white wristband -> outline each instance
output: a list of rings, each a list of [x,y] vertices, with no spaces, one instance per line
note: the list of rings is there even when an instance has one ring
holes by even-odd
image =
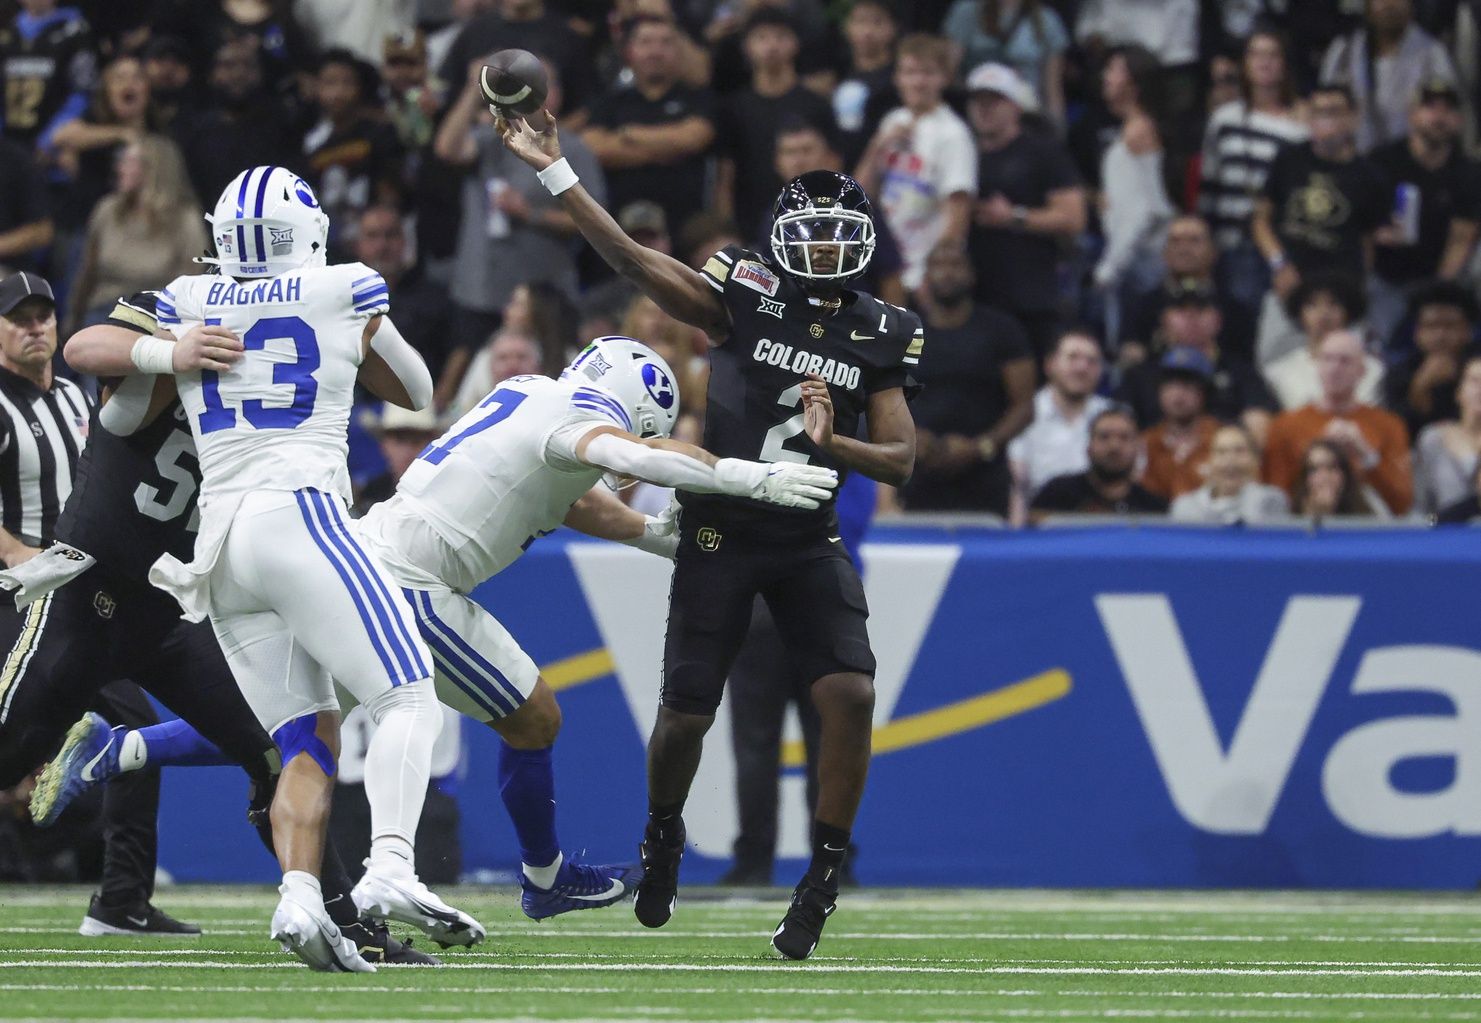
[[[146,335],[139,338],[131,350],[131,362],[144,374],[169,375],[173,373],[173,358],[176,342],[161,338]]]
[[[566,159],[563,157],[545,169],[537,172],[539,180],[553,196],[557,196],[577,184],[579,178]]]

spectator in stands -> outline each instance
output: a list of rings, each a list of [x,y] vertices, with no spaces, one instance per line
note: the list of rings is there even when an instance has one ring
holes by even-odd
[[[54,228],[44,179],[31,153],[22,146],[0,136],[0,280],[19,270],[33,270],[38,256],[53,240]]]
[[[398,204],[405,187],[403,153],[394,130],[384,120],[370,115],[378,88],[375,71],[346,50],[329,50],[321,56],[315,72],[314,93],[321,118],[302,141],[309,172],[307,176],[331,222],[330,261],[343,260],[351,248],[356,214],[372,203]]]
[[[1219,347],[1248,360],[1252,355],[1253,323],[1243,306],[1222,296],[1215,275],[1216,250],[1209,227],[1200,216],[1182,213],[1169,224],[1163,252],[1164,277],[1152,288],[1129,296],[1122,322],[1122,335],[1118,351],[1123,365],[1140,357],[1156,334],[1163,310],[1173,296],[1195,289],[1212,293],[1219,308],[1221,319]]]
[[[155,17],[155,23],[179,34],[187,40],[192,52],[206,62],[229,40],[240,39],[248,41],[261,60],[264,80],[270,93],[283,98],[293,91],[296,77],[313,66],[312,48],[290,9],[291,0],[162,0],[163,12]]]
[[[463,89],[437,132],[435,152],[440,159],[468,169],[462,185],[462,214],[449,291],[454,307],[448,365],[438,389],[445,395],[453,393],[471,356],[501,324],[501,310],[511,301],[518,286],[529,281],[551,282],[573,300],[578,290],[575,223],[532,170],[500,143],[477,80],[483,62],[477,59],[465,69]],[[579,134],[562,135],[562,153],[598,202],[607,200],[603,171]],[[565,100],[558,71],[547,62],[548,93],[546,108],[558,116]]]
[[[1411,304],[1416,349],[1400,362],[1390,365],[1384,378],[1385,406],[1404,419],[1411,436],[1417,436],[1428,424],[1458,418],[1457,391],[1462,367],[1473,347],[1475,329],[1480,316],[1475,297],[1470,289],[1452,282],[1438,281],[1415,292]]]
[[[1033,109],[1033,96],[1024,82],[1007,67],[990,63],[974,69],[967,78],[968,112],[978,145],[978,187],[968,242],[976,269],[978,300],[1015,315],[1027,332],[1037,356],[1042,357],[1057,336],[1060,324],[1057,272],[1061,249],[1086,228],[1086,195],[1067,148],[1050,133],[1024,131],[1023,113]]]
[[[1204,467],[1209,458],[1213,438],[1220,423],[1206,411],[1214,374],[1214,364],[1201,352],[1188,346],[1168,349],[1161,359],[1158,394],[1160,420],[1143,434],[1144,462],[1139,482],[1148,491],[1168,501],[1198,488],[1204,481]]]
[[[1199,17],[1197,0],[1083,0],[1078,5],[1078,14],[1074,29],[1075,38],[1088,49],[1095,50],[1125,45],[1138,45],[1159,56],[1163,64],[1170,68],[1196,64],[1199,54]]]
[[[1372,487],[1390,512],[1401,516],[1408,512],[1413,502],[1413,483],[1408,434],[1398,416],[1359,400],[1358,389],[1366,367],[1362,340],[1350,330],[1338,330],[1327,334],[1318,347],[1317,366],[1323,392],[1315,402],[1277,416],[1271,425],[1264,458],[1264,480],[1292,493],[1304,468],[1307,449],[1315,439],[1330,441],[1342,452],[1360,481]],[[1301,501],[1292,500],[1300,511]]]
[[[1432,423],[1421,432],[1416,445],[1415,477],[1417,504],[1420,510],[1429,513],[1439,512],[1471,496],[1474,490],[1474,479],[1481,457],[1481,357],[1473,356],[1466,360],[1455,395],[1456,415],[1445,421]]]
[[[1379,171],[1358,157],[1354,136],[1356,115],[1351,93],[1345,86],[1326,86],[1316,89],[1310,100],[1311,142],[1283,147],[1272,165],[1251,224],[1254,241],[1272,271],[1272,290],[1264,300],[1257,343],[1258,362],[1265,365],[1299,345],[1299,333],[1282,308],[1305,276],[1327,271],[1345,272],[1352,280],[1362,280],[1366,270],[1365,254],[1374,231],[1388,220],[1391,205]]]
[[[775,171],[781,182],[789,181],[810,170],[843,171],[841,159],[821,130],[805,121],[788,119],[781,122],[776,138]],[[902,262],[898,246],[884,218],[875,218],[875,252],[867,269],[854,286],[892,304],[905,305],[908,300],[901,278]],[[755,244],[764,252],[771,252],[770,238],[772,221],[769,210]],[[703,250],[700,266],[719,246],[710,245]]]
[[[1168,511],[1168,501],[1151,493],[1133,480],[1140,447],[1134,418],[1130,411],[1120,407],[1111,407],[1100,412],[1091,421],[1087,459],[1090,467],[1083,472],[1059,476],[1047,482],[1033,499],[1030,511],[1030,522],[1037,525],[1050,514],[1161,515]]]
[[[317,50],[346,49],[362,60],[380,66],[386,52],[384,44],[388,38],[408,38],[414,33],[414,9],[419,5],[401,0],[294,0],[292,13]]]
[[[438,378],[448,354],[452,313],[445,288],[428,278],[420,266],[414,264],[401,213],[394,207],[376,204],[361,212],[357,227],[354,257],[381,275],[389,288],[389,301],[401,333],[426,360],[434,379]]]
[[[834,115],[838,130],[838,144],[844,167],[856,167],[884,116],[900,102],[893,83],[896,40],[898,36],[898,22],[891,0],[855,0],[842,23],[847,55],[837,70],[831,96]]]
[[[1028,85],[1038,107],[1058,126],[1065,123],[1064,77],[1065,63],[1064,54],[1070,44],[1069,34],[1058,13],[1042,0],[954,0],[942,24],[941,33],[951,39],[957,51],[957,63],[961,76],[966,77],[977,67],[988,63],[1006,66]]]
[[[1343,446],[1332,440],[1318,437],[1310,442],[1301,459],[1299,470],[1291,487],[1292,506],[1295,514],[1318,521],[1329,517],[1388,516],[1373,492],[1361,482]]]
[[[1085,469],[1090,420],[1112,404],[1108,399],[1095,393],[1105,368],[1099,344],[1093,333],[1075,327],[1063,333],[1052,347],[1044,364],[1047,383],[1036,392],[1033,404],[1033,418],[1029,426],[1010,443],[1008,453],[1017,493],[1028,502],[1049,479]]]
[[[1237,74],[1239,97],[1215,109],[1208,121],[1203,143],[1199,208],[1212,228],[1219,255],[1219,279],[1228,297],[1254,311],[1270,284],[1270,274],[1250,236],[1250,218],[1280,147],[1306,142],[1309,136],[1304,107],[1298,97],[1295,70],[1289,65],[1287,40],[1274,30],[1262,30],[1249,36]]]
[[[1126,295],[1154,286],[1164,273],[1161,252],[1174,210],[1164,182],[1164,142],[1158,120],[1162,116],[1158,59],[1141,47],[1131,46],[1114,52],[1106,63],[1102,81],[1102,96],[1109,110],[1122,124],[1115,140],[1104,153],[1101,165],[1101,221],[1105,239],[1105,248],[1093,272],[1093,283],[1104,292],[1107,338],[1119,339],[1121,310]]]
[[[625,56],[633,74],[632,83],[596,98],[591,105],[589,125],[581,136],[604,169],[612,207],[618,209],[637,200],[646,199],[660,203],[670,224],[678,225],[705,206],[706,155],[715,139],[715,98],[706,90],[694,89],[680,83],[676,25],[658,18],[639,17],[626,29]]]
[[[713,56],[712,87],[719,94],[727,94],[743,86],[748,77],[742,44],[744,27],[750,14],[763,8],[770,8],[787,13],[797,26],[802,43],[799,69],[804,78],[819,88],[830,63],[829,23],[824,12],[824,5],[812,0],[739,0],[733,3],[715,3],[711,0],[689,6],[710,9],[713,13],[700,32]]]
[[[52,151],[52,136],[63,125],[83,114],[96,77],[96,42],[86,21],[77,7],[61,6],[57,0],[25,0],[7,31],[0,33],[0,81],[5,99],[4,114],[0,121],[0,129],[6,138],[45,155]]]
[[[1339,274],[1321,274],[1307,277],[1290,296],[1288,316],[1300,326],[1305,344],[1264,366],[1264,377],[1284,410],[1296,409],[1318,399],[1322,389],[1318,371],[1318,348],[1322,340],[1333,331],[1349,329],[1359,323],[1364,312],[1363,295],[1357,283]],[[1358,388],[1358,400],[1366,404],[1379,404],[1383,391],[1383,363],[1371,354],[1364,354],[1364,373]]]
[[[542,57],[560,71],[566,88],[566,102],[569,109],[579,109],[590,98],[594,77],[590,45],[572,28],[565,10],[555,10],[543,0],[495,0],[478,6],[493,9],[473,16],[459,33],[438,68],[438,78],[450,89],[457,89],[465,79],[469,65],[503,49],[516,48],[528,50]]]
[[[1219,343],[1223,319],[1213,294],[1205,287],[1194,286],[1170,294],[1164,307],[1158,331],[1153,339],[1155,352],[1169,352],[1182,347],[1199,352],[1214,368],[1207,411],[1222,421],[1242,423],[1258,440],[1264,437],[1271,417],[1278,407],[1258,371],[1246,360],[1226,350]],[[1143,427],[1153,426],[1162,414],[1159,400],[1160,368],[1155,357],[1126,369],[1116,393],[1119,400],[1131,406]]]
[[[1394,201],[1391,221],[1376,231],[1373,273],[1369,283],[1369,324],[1384,348],[1396,348],[1394,333],[1403,318],[1410,289],[1430,278],[1453,280],[1464,271],[1474,251],[1481,222],[1481,165],[1461,151],[1463,120],[1459,92],[1453,83],[1442,78],[1418,88],[1410,105],[1408,136],[1374,150],[1369,159],[1383,174]]]
[[[243,168],[264,164],[282,165],[297,170],[303,169],[302,155],[293,134],[287,109],[265,86],[260,55],[250,37],[229,40],[215,51],[209,73],[209,102],[196,109],[186,108],[177,119],[173,132],[183,151],[194,189],[203,202],[211,202]]]
[[[387,470],[368,482],[358,491],[353,509],[355,516],[363,516],[374,505],[388,499],[394,494],[397,483],[422,451],[440,436],[447,424],[430,409],[411,411],[387,402],[380,411],[367,416],[366,429],[376,439]]]
[[[184,41],[173,35],[153,35],[142,53],[144,70],[149,86],[150,101],[162,130],[173,129],[182,111],[199,105],[201,98],[197,93],[190,51]]]
[[[970,129],[942,99],[950,78],[950,58],[946,42],[934,36],[916,33],[900,41],[894,82],[903,103],[884,118],[861,160],[855,177],[876,203],[900,247],[904,263],[903,282],[911,292],[922,283],[928,255],[940,241],[964,242],[971,216],[972,199],[977,193],[977,156]]]
[[[736,221],[745,237],[756,236],[783,183],[774,167],[777,126],[785,119],[795,119],[819,129],[826,136],[834,127],[829,101],[801,84],[797,71],[799,41],[796,28],[786,13],[770,8],[761,8],[745,23],[743,49],[751,71],[750,84],[726,96],[720,106],[718,121],[718,167],[715,209]]]
[[[473,408],[501,382],[513,376],[543,373],[542,355],[540,343],[526,334],[511,329],[502,329],[490,338],[487,344],[474,356],[447,412],[448,419],[456,419]]]
[[[1341,84],[1353,93],[1359,117],[1356,140],[1359,151],[1365,152],[1405,136],[1407,104],[1422,83],[1438,79],[1454,82],[1457,74],[1443,46],[1414,22],[1413,0],[1367,0],[1364,25],[1333,41],[1322,62],[1321,79],[1324,84]]]
[[[387,93],[387,112],[402,146],[413,153],[426,148],[433,139],[435,118],[440,102],[437,93],[429,84],[425,36],[418,30],[406,30],[386,35],[379,54]]]
[[[1010,514],[1011,478],[1006,456],[1009,443],[1023,431],[1033,418],[1035,361],[1021,327],[1008,315],[973,302],[973,267],[960,246],[944,242],[932,253],[920,293],[922,318],[932,347],[932,356],[914,374],[925,387],[911,406],[917,429],[915,471],[901,496],[907,509],[988,511],[1005,518]]]
[[[1174,521],[1208,523],[1254,523],[1281,518],[1289,513],[1289,503],[1285,492],[1259,482],[1260,459],[1258,446],[1250,433],[1241,425],[1229,424],[1218,428],[1211,441],[1206,468],[1207,482],[1197,489],[1184,494],[1173,501],[1169,514]]]
[[[196,272],[194,258],[204,252],[208,241],[201,209],[192,191],[178,149],[170,140],[150,134],[125,148],[118,160],[115,189],[98,204],[89,220],[82,265],[74,282],[65,335],[106,318],[119,296],[157,287],[180,275]]]
[[[160,126],[151,108],[150,86],[139,58],[125,54],[105,64],[84,115],[62,124],[52,135],[54,165],[70,179],[57,204],[58,226],[65,236],[84,229],[93,210],[113,186],[115,166],[124,148]]]
[[[1435,517],[1435,525],[1473,525],[1481,520],[1481,465],[1471,479],[1472,491],[1469,496],[1441,510]]]

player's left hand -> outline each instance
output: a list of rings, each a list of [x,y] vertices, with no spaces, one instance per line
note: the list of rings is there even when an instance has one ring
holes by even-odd
[[[804,408],[804,423],[809,438],[821,449],[828,450],[833,440],[834,412],[828,385],[819,374],[808,374],[802,385],[802,397]]]

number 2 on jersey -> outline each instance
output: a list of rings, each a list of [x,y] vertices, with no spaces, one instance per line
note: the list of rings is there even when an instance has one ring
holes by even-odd
[[[790,450],[784,447],[786,441],[803,433],[805,426],[805,412],[800,412],[794,416],[774,426],[767,431],[759,456],[762,462],[788,461],[808,464],[811,458],[808,454]],[[798,408],[802,402],[802,384],[798,382],[781,392],[776,404],[788,408]]]
[[[273,364],[272,384],[292,386],[292,402],[287,406],[266,407],[261,399],[245,399],[240,402],[241,413],[255,429],[292,429],[311,416],[318,391],[318,383],[313,374],[320,367],[321,359],[316,333],[310,325],[298,316],[264,318],[258,321],[242,335],[245,352],[264,349],[270,340],[288,339],[294,343],[295,361]],[[219,373],[204,369],[201,374],[204,411],[198,416],[201,435],[237,426],[237,410],[226,407],[221,394]],[[207,323],[220,323],[218,318]]]

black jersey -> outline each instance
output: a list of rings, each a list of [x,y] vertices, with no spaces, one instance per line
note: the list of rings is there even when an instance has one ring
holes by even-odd
[[[148,568],[165,552],[188,562],[193,553],[197,523],[197,500],[200,471],[192,434],[182,405],[176,399],[138,433],[122,438],[99,425],[96,411],[71,492],[56,528],[57,538],[88,553],[119,574],[147,585]],[[117,303],[107,322],[142,333],[154,333],[156,294],[144,291]]]
[[[732,244],[712,256],[700,272],[722,296],[732,324],[729,336],[711,352],[704,446],[715,455],[768,462],[793,461],[833,467],[844,477],[844,466],[827,456],[806,436],[800,386],[809,372],[827,379],[834,407],[834,432],[840,436],[856,436],[871,393],[910,385],[909,368],[918,363],[924,341],[922,323],[914,313],[859,292],[845,291],[838,311],[823,308],[764,255]],[[741,498],[681,493],[680,502],[698,525],[795,536],[833,530],[835,517],[832,500],[817,510],[790,509]]]
[[[92,34],[87,23],[76,9],[63,7],[39,20],[29,31],[24,31],[19,22],[0,26],[0,76],[4,81],[4,134],[29,147],[70,100],[76,103],[93,89],[96,72],[96,59]]]

